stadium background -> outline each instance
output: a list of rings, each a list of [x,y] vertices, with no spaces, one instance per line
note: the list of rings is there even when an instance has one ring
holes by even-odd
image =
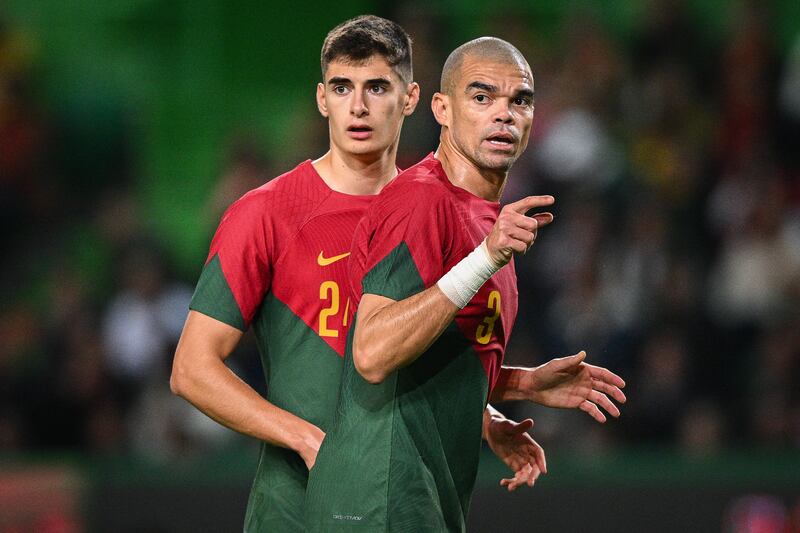
[[[471,511],[472,531],[784,531],[782,524],[800,531],[800,4],[795,1],[580,1],[304,2],[120,0],[8,0],[0,5],[0,215],[6,234],[0,277],[0,532],[151,531],[234,531],[239,529],[257,455],[256,444],[220,428],[170,394],[167,382],[172,351],[213,230],[224,208],[246,190],[326,150],[326,128],[313,103],[320,45],[329,28],[349,17],[369,11],[401,22],[415,41],[415,72],[424,96],[401,136],[400,165],[409,165],[435,147],[438,133],[427,106],[444,59],[454,45],[486,33],[509,39],[525,53],[534,70],[537,93],[535,125],[528,151],[513,170],[506,201],[530,193],[556,195],[556,223],[541,234],[533,253],[519,261],[520,313],[507,361],[529,366],[586,348],[590,359],[625,376],[629,401],[620,420],[599,426],[582,413],[503,405],[511,416],[535,418],[534,435],[545,448],[550,472],[534,488],[507,495],[496,484],[504,469],[486,454]],[[246,342],[231,360],[236,371],[257,386],[264,379],[251,343]]]

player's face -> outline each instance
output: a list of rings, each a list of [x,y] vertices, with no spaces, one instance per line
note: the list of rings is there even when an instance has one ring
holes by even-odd
[[[317,101],[320,112],[329,119],[330,144],[345,153],[358,156],[381,153],[397,145],[404,117],[412,114],[419,97],[419,86],[415,83],[406,84],[381,55],[374,55],[365,62],[355,64],[342,61],[334,61],[329,64],[325,76],[325,83],[317,86]]]
[[[493,61],[467,56],[462,63],[459,77],[449,98],[452,110],[449,127],[451,137],[456,147],[480,169],[507,171],[526,148],[532,124],[534,111],[533,96],[533,78],[527,66]]]

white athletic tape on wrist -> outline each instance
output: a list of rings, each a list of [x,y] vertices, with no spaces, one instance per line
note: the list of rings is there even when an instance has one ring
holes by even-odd
[[[437,285],[442,292],[457,306],[461,309],[465,307],[487,280],[503,266],[494,262],[490,256],[484,240],[479,246],[457,264],[448,272],[438,280]]]

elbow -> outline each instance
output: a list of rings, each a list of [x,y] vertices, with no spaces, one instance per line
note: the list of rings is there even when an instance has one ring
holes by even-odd
[[[375,349],[354,343],[353,354],[354,365],[357,371],[362,377],[366,381],[371,384],[380,384],[385,380],[389,372],[378,364],[378,360]]]
[[[182,367],[176,359],[173,366],[169,382],[171,391],[174,395],[186,398],[189,377],[185,368]]]
[[[185,380],[173,369],[169,382],[171,391],[174,395],[183,397],[183,392],[185,387],[183,381]]]

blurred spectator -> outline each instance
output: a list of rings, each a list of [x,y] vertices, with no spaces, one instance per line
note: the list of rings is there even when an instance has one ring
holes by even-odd
[[[119,271],[119,290],[110,300],[103,319],[103,338],[109,371],[126,393],[125,398],[127,404],[134,400],[147,381],[153,380],[166,383],[165,361],[169,360],[179,337],[192,292],[191,288],[184,284],[171,281],[166,277],[162,261],[154,249],[144,244],[135,244],[123,251],[117,264]]]
[[[31,229],[40,229],[43,221],[51,218],[58,201],[58,195],[50,175],[49,160],[49,133],[46,119],[34,98],[32,73],[34,64],[33,45],[26,36],[12,28],[0,15],[0,221],[4,227],[17,227],[28,236]],[[20,235],[13,232],[10,246],[18,245]]]
[[[731,326],[755,324],[766,325],[792,304],[788,301],[790,284],[797,279],[800,269],[793,243],[785,236],[785,192],[781,182],[768,174],[741,179],[737,185],[731,184],[727,190],[711,197],[718,202],[709,204],[718,215],[720,230],[725,232],[719,256],[712,268],[708,283],[710,303],[713,315],[720,323]]]
[[[752,430],[752,438],[755,443],[770,447],[784,447],[797,444],[793,437],[797,435],[797,421],[795,412],[800,404],[800,395],[797,391],[797,385],[800,381],[800,322],[796,320],[772,326],[764,330],[755,346],[754,356],[750,364],[751,377],[749,381],[748,402],[753,406],[750,412],[750,426]]]
[[[31,310],[21,305],[5,310],[0,316],[0,443],[4,448],[13,450],[31,444],[29,425],[35,423],[26,399],[36,394],[38,387],[38,381],[42,366],[46,366],[46,354],[42,341],[40,326]]]
[[[209,206],[209,219],[215,226],[226,209],[235,201],[249,191],[262,185],[272,178],[270,162],[259,147],[256,139],[249,136],[238,136],[232,143],[228,160],[220,178],[215,185],[210,197]]]
[[[763,146],[772,146],[771,135],[774,129],[775,72],[776,65],[768,22],[768,7],[761,3],[747,1],[738,3],[729,39],[723,52],[722,62],[720,103],[722,112],[719,125],[719,140],[723,170],[736,171],[752,152]]]
[[[647,339],[642,351],[637,372],[629,379],[631,396],[637,399],[635,403],[628,406],[627,423],[637,439],[653,443],[676,440],[682,413],[686,406],[686,401],[691,384],[687,378],[690,374],[690,361],[685,333],[676,328],[663,328]]]
[[[716,402],[705,400],[697,400],[692,402],[685,408],[678,427],[678,444],[683,453],[692,456],[708,456],[719,452],[723,449],[725,442],[725,416]]]
[[[776,134],[779,157],[784,166],[787,178],[793,185],[791,192],[796,203],[800,198],[800,34],[798,34],[786,58],[780,80],[778,106],[779,120]]]
[[[657,297],[659,290],[665,283],[669,261],[670,246],[668,240],[668,222],[660,205],[656,202],[643,199],[631,208],[625,220],[625,224],[614,241],[607,247],[607,254],[602,263],[603,290],[608,304],[608,311],[614,322],[614,329],[623,332],[636,332],[653,323],[660,303]]]

